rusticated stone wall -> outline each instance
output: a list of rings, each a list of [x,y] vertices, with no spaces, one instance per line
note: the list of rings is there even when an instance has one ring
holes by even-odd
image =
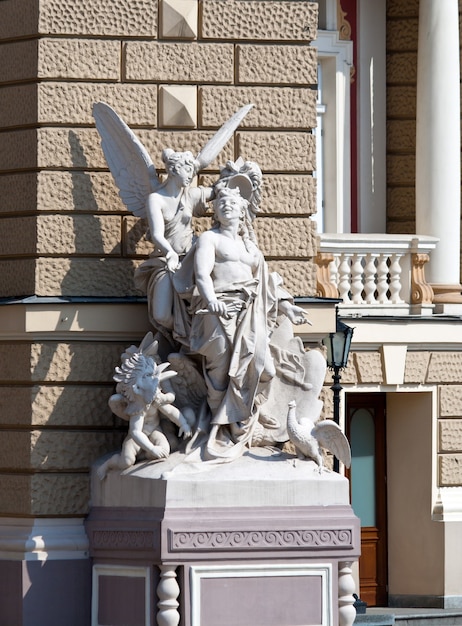
[[[387,232],[394,234],[415,234],[415,164],[416,132],[416,92],[417,70],[418,20],[419,0],[387,0]]]
[[[439,487],[462,486],[462,352],[452,351],[407,351],[404,379],[404,385],[438,385],[438,415],[437,424],[438,440],[437,444],[438,466],[438,483]],[[348,364],[342,374],[341,384],[348,390],[348,385],[374,385],[374,390],[385,381],[381,352],[351,352]],[[329,387],[333,383],[329,372],[322,395],[324,403],[324,417],[332,417],[333,412],[332,399],[333,394]]]
[[[300,1],[191,0],[186,17],[196,11],[191,27],[179,27],[166,37],[162,15],[185,5],[174,0],[96,1],[17,0],[0,3],[0,46],[2,57],[0,72],[0,255],[0,296],[134,296],[133,269],[150,249],[119,198],[103,157],[91,113],[93,101],[107,101],[138,134],[160,169],[162,147],[199,151],[216,129],[240,106],[253,101],[255,108],[209,171],[217,175],[219,165],[238,156],[258,161],[267,176],[258,231],[265,254],[284,275],[289,290],[298,296],[315,293],[313,225],[308,216],[316,209],[312,173],[315,166],[315,147],[311,128],[316,124],[316,50],[308,45],[316,35],[317,3]],[[170,118],[163,97],[181,86],[190,118],[176,122]]]
[[[152,249],[144,237],[145,225],[128,213],[119,198],[101,150],[91,113],[93,102],[103,100],[115,108],[141,139],[158,167],[163,147],[199,152],[221,124],[239,107],[252,101],[255,106],[217,160],[201,176],[201,183],[216,179],[220,164],[240,156],[260,162],[265,178],[261,217],[257,221],[258,240],[272,268],[279,270],[293,295],[312,295],[315,291],[315,233],[309,217],[316,205],[314,180],[315,146],[311,129],[316,119],[316,50],[309,46],[317,31],[317,3],[303,0],[208,0],[181,2],[174,0],[3,0],[0,11],[0,299],[32,295],[117,298],[138,295],[133,286],[133,270]],[[3,327],[0,355],[0,515],[42,516],[83,515],[88,511],[89,492],[88,468],[97,457],[120,446],[122,424],[107,408],[113,370],[128,342],[113,341],[99,342],[81,332],[76,341],[64,341],[48,332],[46,338],[10,337]],[[181,104],[178,124],[168,115],[171,94]]]

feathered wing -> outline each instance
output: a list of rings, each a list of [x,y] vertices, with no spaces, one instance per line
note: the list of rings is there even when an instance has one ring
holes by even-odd
[[[179,353],[171,353],[168,357],[168,361],[177,373],[176,377],[171,379],[170,384],[175,394],[176,400],[175,404],[181,407],[189,406],[197,412],[198,411],[207,395],[207,391],[205,382],[194,362],[186,356]]]
[[[351,463],[351,452],[349,442],[339,426],[331,420],[320,420],[315,426],[312,431],[312,435],[316,438],[320,445],[335,455],[346,467],[350,467]]]
[[[101,137],[101,146],[110,170],[119,189],[119,194],[128,210],[138,217],[145,217],[147,196],[158,187],[160,183],[154,164],[144,146],[127,125],[110,106],[102,102],[93,104],[93,115],[97,129]]]

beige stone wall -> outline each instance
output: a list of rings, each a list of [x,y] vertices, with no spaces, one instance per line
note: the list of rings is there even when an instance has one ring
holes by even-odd
[[[413,386],[424,385],[436,385],[438,390],[437,423],[437,443],[438,487],[462,486],[462,351],[408,351],[406,356],[404,384]],[[385,376],[381,352],[352,351],[350,354],[347,368],[342,373],[341,385],[348,391],[348,385],[359,385],[363,388],[368,385],[376,392],[377,387],[385,382]],[[325,403],[323,415],[331,418],[333,411],[332,400],[332,393],[329,388],[333,382],[328,372],[322,398]]]
[[[289,289],[296,295],[314,294],[314,232],[308,217],[315,208],[313,177],[315,149],[311,128],[315,125],[316,51],[308,45],[317,30],[317,3],[277,0],[252,2],[211,0],[180,2],[176,0],[92,1],[23,0],[0,3],[0,130],[0,267],[4,279],[0,284],[0,296],[53,295],[121,297],[135,295],[132,278],[134,268],[150,249],[119,199],[101,151],[91,115],[92,102],[107,101],[139,135],[159,168],[161,149],[166,146],[198,152],[213,133],[238,107],[252,101],[256,106],[218,160],[208,169],[216,176],[219,164],[239,156],[258,161],[268,175],[259,227],[266,256],[280,267],[288,257],[290,261],[283,271]],[[171,99],[180,108],[176,118],[170,116]]]
[[[316,52],[309,44],[316,34],[317,3],[300,0],[226,0],[117,0],[5,0],[0,6],[0,298],[29,296],[78,296],[114,298],[138,295],[133,286],[133,270],[152,249],[144,237],[145,225],[126,211],[108,171],[91,114],[92,103],[101,99],[113,106],[138,135],[159,167],[163,147],[199,152],[215,131],[239,107],[251,101],[256,105],[218,158],[198,182],[215,180],[221,164],[240,156],[258,161],[265,173],[265,188],[256,233],[272,268],[279,270],[293,295],[309,295],[315,292],[315,234],[309,217],[316,205],[314,178],[315,147],[311,129],[315,123]],[[99,342],[81,332],[77,341],[54,340],[52,331],[36,342],[26,336],[0,341],[0,515],[85,515],[89,501],[89,467],[94,460],[120,445],[123,424],[107,408],[113,370],[126,343]]]

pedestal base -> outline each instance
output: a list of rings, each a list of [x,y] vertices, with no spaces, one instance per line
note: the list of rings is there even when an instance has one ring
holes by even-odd
[[[122,473],[110,473],[102,484],[93,476],[93,506],[87,525],[94,565],[93,596],[93,624],[123,623],[127,626],[152,625],[187,626],[290,626],[309,623],[325,626],[348,626],[354,622],[354,587],[350,564],[359,557],[360,537],[359,522],[348,503],[348,480],[327,470],[320,473],[314,462],[300,461],[284,454],[259,449],[250,451],[240,459],[226,465],[188,464],[178,453],[163,463],[141,465]],[[157,588],[157,598],[151,592]]]

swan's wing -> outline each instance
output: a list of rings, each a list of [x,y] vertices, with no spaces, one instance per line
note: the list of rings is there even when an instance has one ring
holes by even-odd
[[[93,104],[93,115],[97,129],[101,137],[101,144],[104,155],[119,191],[120,196],[129,211],[138,217],[145,217],[145,209],[148,195],[158,187],[160,183],[153,163],[144,146],[133,132],[111,107],[105,103],[100,102]]]
[[[320,420],[315,426],[312,431],[312,435],[316,438],[320,445],[335,455],[346,467],[350,467],[351,463],[351,452],[349,442],[339,426],[331,420]]]
[[[228,119],[203,148],[196,158],[196,172],[206,167],[213,162],[231,137],[241,122],[254,105],[252,104],[248,104],[238,110],[232,117]]]

